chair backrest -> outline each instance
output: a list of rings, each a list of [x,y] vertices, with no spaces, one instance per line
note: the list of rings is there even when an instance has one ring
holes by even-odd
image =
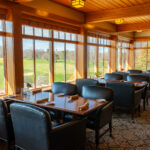
[[[132,69],[134,70],[129,70],[126,72],[135,74],[142,73],[142,70],[138,70]]]
[[[148,70],[145,72],[150,74],[150,70]]]
[[[71,83],[58,82],[54,82],[52,86],[52,92],[55,94],[60,93],[64,93],[66,95],[73,95],[77,93],[77,89],[76,85],[70,84]]]
[[[146,81],[149,83],[150,79],[148,76],[140,75],[128,75],[127,77],[127,81],[135,81],[139,82]]]
[[[113,91],[112,89],[98,86],[83,86],[82,91],[82,95],[84,98],[95,99],[105,99],[109,101],[112,101],[113,99]]]
[[[10,105],[10,109],[12,120],[15,137],[15,144],[22,149],[31,150],[50,150],[49,136],[51,128],[51,121],[49,113],[45,110],[41,108],[34,106],[22,103],[13,103]]]
[[[76,79],[76,81],[77,91],[80,96],[82,96],[82,87],[85,86],[91,86],[89,85],[97,86],[98,85],[98,81],[93,79]]]
[[[122,80],[123,79],[123,75],[119,74],[110,73],[106,73],[104,77],[105,80]]]
[[[123,82],[107,82],[106,85],[106,87],[111,88],[114,92],[114,105],[116,106],[128,108],[132,108],[134,104],[134,95],[135,89],[134,84]]]
[[[7,115],[8,111],[6,103],[2,100],[0,100],[0,139],[7,141],[8,141],[9,136],[8,138],[8,131],[9,133],[8,128],[9,126],[7,120]]]
[[[127,76],[130,74],[126,72],[111,72],[114,74],[119,74],[123,76],[123,80],[126,81],[127,81]]]

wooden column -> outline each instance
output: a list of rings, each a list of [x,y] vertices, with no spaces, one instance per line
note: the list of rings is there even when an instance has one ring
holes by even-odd
[[[19,93],[21,89],[24,85],[23,70],[23,59],[22,42],[22,35],[21,18],[21,11],[18,6],[14,7],[10,10],[10,20],[12,21],[13,25],[13,38],[12,43],[13,41],[13,46],[8,48],[7,49],[7,63],[8,81],[8,94],[14,94]]]
[[[109,66],[109,72],[115,72],[116,70],[116,62],[117,48],[117,36],[115,35],[113,36],[111,36],[111,42],[110,55],[110,60],[109,64],[110,68]]]
[[[128,59],[129,57],[128,62],[128,69],[133,69],[134,67],[134,41],[132,41],[134,40],[130,41],[130,46],[129,55]]]
[[[87,78],[87,30],[83,27],[82,26],[81,31],[80,35],[84,38],[83,39],[82,41],[81,39],[78,45],[77,52],[77,66],[76,70],[77,74],[77,78]]]

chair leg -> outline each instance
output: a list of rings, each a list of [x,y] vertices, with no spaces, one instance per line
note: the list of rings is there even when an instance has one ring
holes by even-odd
[[[143,109],[145,112],[146,108],[145,103],[146,99],[143,99]]]
[[[131,119],[134,121],[135,110],[133,109],[132,108]]]
[[[109,123],[109,125],[110,137],[112,137],[112,119]]]
[[[149,99],[148,95],[146,99],[147,107],[148,105],[148,97]]]
[[[139,118],[141,116],[140,111],[141,113],[141,106],[139,104],[138,108]]]
[[[97,128],[95,131],[95,137],[96,149],[98,148],[99,142],[99,130]]]

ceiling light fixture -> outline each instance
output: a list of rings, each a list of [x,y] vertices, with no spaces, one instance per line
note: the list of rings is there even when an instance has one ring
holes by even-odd
[[[117,24],[122,24],[124,21],[124,19],[116,19],[115,22]]]
[[[85,0],[71,0],[72,2],[72,6],[76,8],[81,8],[85,6]]]

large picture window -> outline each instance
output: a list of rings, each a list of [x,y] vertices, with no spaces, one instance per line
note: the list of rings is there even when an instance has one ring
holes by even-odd
[[[134,43],[135,61],[135,69],[139,69],[140,70],[145,71],[150,69],[150,41],[137,41]]]
[[[117,71],[127,71],[128,69],[128,62],[129,54],[130,44],[127,42],[120,42],[120,40],[117,44],[117,60],[116,61],[117,65],[116,63],[117,69]]]
[[[33,86],[33,88],[37,88],[41,87],[48,86],[51,84],[51,70],[52,70],[51,66],[55,67],[54,68],[54,80],[55,82],[60,81],[71,81],[75,80],[76,76],[76,52],[77,38],[77,34],[68,32],[59,31],[51,29],[45,29],[24,25],[22,26],[23,40],[23,55],[24,61],[23,59],[24,65],[24,83],[31,83]],[[51,58],[54,58],[54,62],[52,62]]]
[[[8,21],[0,20],[0,95],[3,94],[7,93],[7,75],[6,70],[7,70],[6,66],[7,67],[6,63],[7,49],[7,47],[8,49],[11,44],[12,46],[12,43],[8,43],[11,41],[9,39],[11,38],[12,39],[11,35],[12,33],[12,22]],[[9,37],[8,38],[6,33],[9,33]]]
[[[4,40],[2,36],[0,36],[0,94],[5,93],[5,78],[4,65],[4,47],[3,42]]]
[[[111,40],[97,37],[88,36],[88,41],[87,39],[88,43],[87,56],[87,69],[88,77],[93,77],[95,73],[95,72],[99,72],[102,77],[104,74],[109,72],[109,66],[110,50],[110,41]]]

